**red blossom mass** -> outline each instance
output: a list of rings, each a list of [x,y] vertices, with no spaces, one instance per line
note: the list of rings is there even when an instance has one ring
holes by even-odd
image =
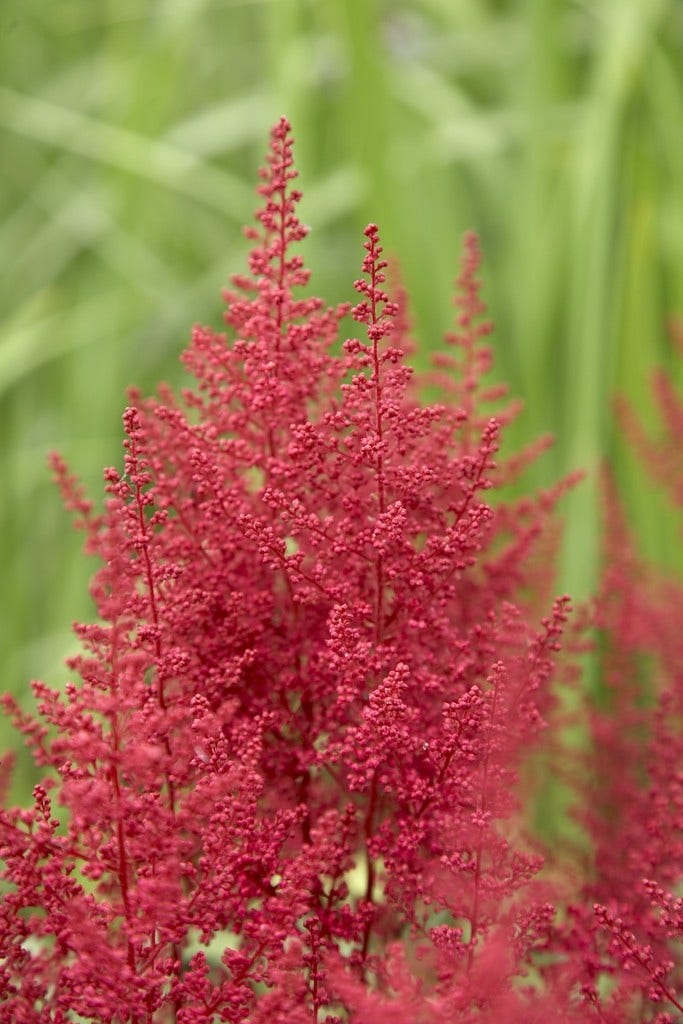
[[[60,692],[35,682],[36,718],[4,701],[45,774],[31,808],[0,811],[3,893],[0,914],[0,1024],[166,1024],[343,1024],[494,1024],[563,1021],[673,1021],[679,1019],[681,908],[680,640],[658,629],[658,609],[645,605],[629,560],[615,554],[598,621],[614,641],[604,686],[619,715],[592,714],[596,766],[579,772],[595,866],[567,910],[565,885],[543,870],[543,858],[526,825],[522,770],[559,716],[552,683],[570,602],[549,599],[555,504],[571,479],[540,495],[508,502],[496,495],[547,443],[502,461],[499,435],[518,407],[492,412],[504,391],[483,381],[492,363],[479,279],[480,254],[476,235],[466,235],[449,351],[438,360],[443,402],[425,406],[405,354],[411,346],[404,296],[391,297],[378,226],[367,226],[357,305],[331,308],[299,291],[310,277],[295,249],[307,232],[298,218],[290,125],[283,117],[272,131],[248,269],[225,293],[228,335],[197,326],[183,360],[196,382],[178,398],[167,387],[154,399],[133,393],[124,417],[124,469],[105,471],[107,501],[97,514],[59,456],[51,462],[66,505],[101,565],[91,585],[99,622],[75,627],[83,652],[69,662],[78,679]],[[639,644],[659,651],[669,684],[655,709],[631,701]],[[358,336],[343,339],[342,323],[350,312]]]

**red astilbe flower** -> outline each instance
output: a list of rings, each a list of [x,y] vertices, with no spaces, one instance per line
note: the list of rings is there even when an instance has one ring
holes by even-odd
[[[60,1024],[69,1020],[180,1024],[392,1020],[524,1021],[577,1019],[552,996],[518,985],[547,941],[553,910],[537,877],[541,862],[526,838],[517,786],[519,762],[542,731],[550,707],[553,658],[569,608],[562,597],[538,626],[525,610],[539,571],[529,556],[560,492],[512,508],[483,500],[495,481],[501,419],[482,416],[480,379],[490,362],[475,355],[481,315],[472,238],[468,238],[461,283],[468,332],[466,381],[459,404],[421,406],[404,359],[405,315],[388,293],[378,228],[369,225],[353,317],[363,332],[332,354],[346,306],[327,310],[319,299],[295,297],[309,275],[292,248],[306,233],[297,216],[290,127],[283,117],[273,130],[247,276],[235,278],[225,318],[235,338],[197,327],[184,360],[197,382],[177,400],[168,388],[149,400],[133,392],[124,419],[125,472],[106,470],[106,508],[97,516],[60,459],[53,463],[65,500],[102,564],[91,587],[101,622],[76,627],[84,651],[69,664],[81,677],[61,694],[36,682],[37,720],[5,701],[40,764],[50,770],[30,810],[6,810],[0,817],[0,842],[6,891],[0,923],[0,1022]]]
[[[595,602],[602,675],[589,713],[591,742],[578,797],[578,815],[593,846],[590,877],[572,911],[567,931],[568,973],[574,973],[595,1021],[656,1021],[661,1024],[683,1019],[683,922],[680,897],[683,871],[683,635],[681,628],[683,592],[680,582],[645,564],[637,554],[613,480],[605,474],[605,567],[601,589]],[[665,429],[660,438],[651,438],[624,401],[620,403],[620,416],[631,439],[654,479],[666,485],[674,502],[681,507],[679,426],[683,421],[683,402],[660,372],[654,377]]]

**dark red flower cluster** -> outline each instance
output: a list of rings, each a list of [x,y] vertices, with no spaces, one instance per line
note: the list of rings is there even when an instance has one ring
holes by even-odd
[[[0,1024],[162,1024],[291,1024],[600,1021],[672,1021],[681,962],[673,950],[681,931],[680,865],[682,808],[680,639],[659,636],[657,610],[643,619],[636,574],[619,552],[602,608],[606,633],[616,637],[605,685],[614,712],[593,717],[597,766],[582,777],[595,851],[593,873],[567,911],[566,889],[548,874],[526,827],[519,771],[555,716],[553,665],[569,610],[568,599],[549,600],[555,505],[566,486],[513,503],[493,498],[547,442],[505,461],[498,458],[499,434],[517,407],[485,412],[503,393],[482,381],[492,364],[479,289],[477,239],[466,236],[449,351],[440,360],[445,402],[425,406],[404,356],[410,345],[404,299],[390,297],[378,228],[368,225],[357,306],[332,308],[297,293],[309,276],[294,248],[307,232],[297,217],[290,126],[283,117],[273,130],[248,270],[225,295],[232,339],[198,326],[183,360],[197,382],[178,399],[167,389],[147,400],[134,392],[125,415],[125,471],[106,470],[106,508],[98,515],[58,456],[52,463],[66,503],[102,564],[91,586],[100,622],[76,627],[84,651],[69,664],[81,679],[60,693],[36,682],[37,719],[5,701],[45,773],[31,808],[0,811],[3,892],[0,913]],[[657,644],[672,681],[656,708],[632,702],[633,666],[641,645]],[[350,312],[360,334],[338,345],[341,321]]]
[[[593,614],[601,650],[601,674],[589,705],[589,748],[580,770],[577,814],[590,838],[589,863],[580,903],[572,905],[562,932],[561,942],[568,954],[565,970],[580,982],[586,1003],[595,1009],[594,1019],[611,1023],[650,1021],[667,1024],[683,1021],[683,611],[683,585],[648,566],[638,556],[612,481],[606,474],[607,523],[604,576]],[[683,492],[680,485],[680,430],[683,423],[683,402],[660,372],[653,381],[665,429],[658,438],[650,438],[628,405],[620,402],[620,420],[654,480],[665,484],[676,506],[683,507]]]

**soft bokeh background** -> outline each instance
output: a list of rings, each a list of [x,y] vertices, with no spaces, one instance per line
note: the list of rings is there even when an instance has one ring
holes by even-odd
[[[90,615],[86,581],[91,572],[45,469],[45,452],[57,447],[99,496],[102,466],[119,463],[124,387],[134,382],[149,391],[159,379],[182,383],[178,357],[194,321],[220,324],[220,288],[245,262],[241,227],[256,205],[252,190],[271,124],[285,111],[293,122],[305,201],[302,215],[314,228],[304,250],[315,290],[332,302],[352,298],[366,221],[379,222],[387,249],[398,257],[412,298],[423,363],[451,322],[451,287],[464,228],[475,227],[483,238],[487,298],[497,322],[497,372],[527,404],[515,440],[551,430],[559,441],[532,474],[533,483],[548,483],[569,469],[584,465],[593,476],[567,503],[568,539],[558,585],[584,597],[597,577],[599,519],[594,473],[605,455],[613,460],[646,554],[668,565],[681,559],[673,523],[615,434],[610,397],[619,389],[651,418],[646,379],[655,362],[682,379],[665,329],[668,318],[683,313],[683,2],[677,0],[149,0],[2,0],[0,7],[0,310],[0,478],[0,688],[26,693],[28,678],[63,679],[62,658],[72,647],[70,621]]]

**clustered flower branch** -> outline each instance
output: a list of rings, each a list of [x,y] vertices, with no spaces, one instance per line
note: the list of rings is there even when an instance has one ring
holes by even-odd
[[[214,1024],[341,1024],[584,1021],[672,1023],[681,1011],[682,644],[669,608],[682,607],[680,590],[643,577],[611,493],[612,547],[593,618],[605,638],[604,679],[580,754],[564,745],[556,682],[570,655],[560,653],[570,614],[568,597],[550,598],[557,503],[575,476],[538,495],[507,501],[495,495],[547,447],[547,439],[503,460],[500,434],[519,409],[485,381],[492,359],[478,273],[482,256],[475,235],[466,235],[456,297],[456,321],[435,374],[444,401],[426,406],[406,357],[412,346],[404,294],[390,288],[378,227],[368,225],[357,304],[331,308],[301,292],[310,277],[295,249],[307,232],[298,218],[290,125],[283,117],[272,130],[247,272],[225,292],[228,335],[197,326],[183,360],[196,383],[177,397],[168,387],[149,399],[133,391],[124,418],[124,471],[105,471],[106,503],[97,513],[60,457],[51,461],[65,503],[101,564],[91,584],[99,621],[75,627],[83,651],[68,663],[78,679],[60,692],[34,682],[37,716],[3,702],[45,773],[30,807],[1,810],[0,1024]],[[523,780],[532,751],[569,765],[591,867],[578,878],[578,858],[559,865],[528,828]],[[638,669],[644,651],[654,658],[651,679]],[[675,419],[677,396],[665,389],[667,417]],[[348,314],[360,336],[341,339]]]

